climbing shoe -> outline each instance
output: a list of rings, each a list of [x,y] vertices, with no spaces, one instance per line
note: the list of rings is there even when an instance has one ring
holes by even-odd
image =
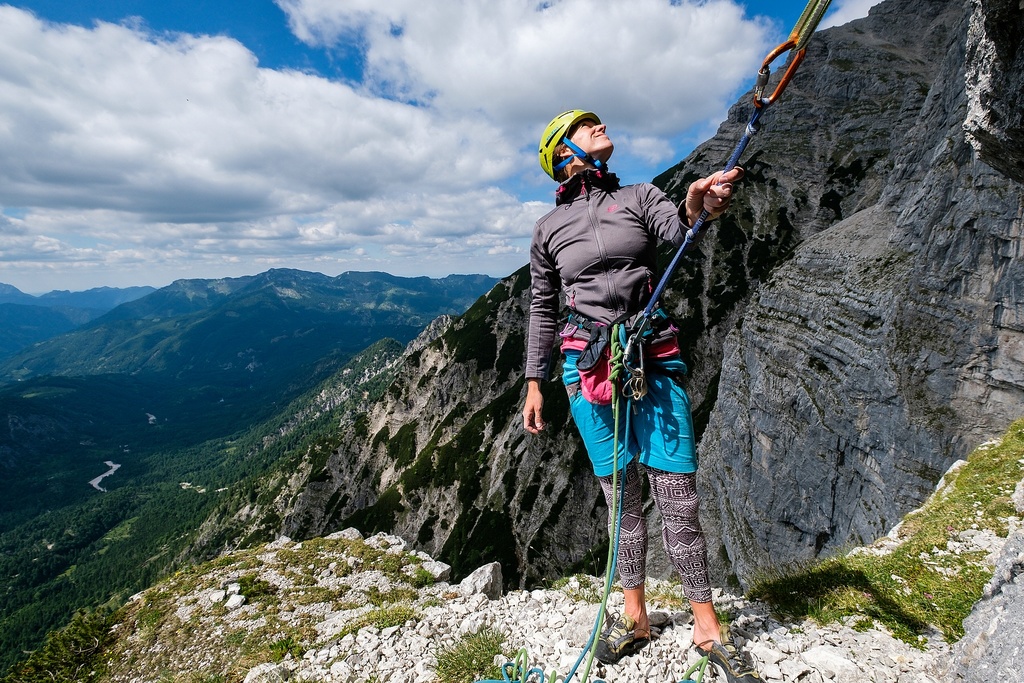
[[[708,657],[709,661],[717,666],[724,675],[729,683],[755,683],[762,680],[753,665],[748,655],[739,651],[730,641],[726,640],[721,643],[710,641],[701,644],[707,647],[695,646],[698,653],[702,656]]]
[[[635,630],[637,625],[634,619],[624,614],[618,618],[602,633],[597,646],[595,655],[598,661],[605,664],[614,664],[624,657],[634,654],[650,643],[650,633]]]

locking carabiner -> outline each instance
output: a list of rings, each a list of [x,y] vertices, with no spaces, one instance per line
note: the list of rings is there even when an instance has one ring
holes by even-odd
[[[787,69],[772,93],[767,97],[762,97],[771,75],[770,64],[780,55],[795,49],[796,41],[788,40],[774,49],[765,59],[758,73],[754,89],[753,100],[755,107],[759,109],[766,107],[772,104],[779,98],[794,75],[805,55],[805,48],[792,53]]]

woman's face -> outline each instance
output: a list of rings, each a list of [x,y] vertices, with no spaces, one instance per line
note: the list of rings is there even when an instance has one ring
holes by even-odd
[[[577,124],[569,139],[583,150],[599,161],[607,162],[612,154],[614,147],[613,143],[606,134],[606,126],[589,119],[585,119]]]

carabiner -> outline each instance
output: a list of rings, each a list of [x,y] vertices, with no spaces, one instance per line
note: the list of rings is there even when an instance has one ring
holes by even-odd
[[[753,99],[755,107],[760,108],[771,105],[779,98],[794,75],[805,55],[806,49],[802,48],[793,53],[786,70],[775,89],[769,97],[765,98],[763,94],[771,75],[770,64],[779,56],[796,48],[797,43],[796,39],[790,39],[778,46],[767,55],[760,68],[754,90]]]
[[[755,85],[753,98],[755,107],[760,108],[773,104],[786,88],[805,56],[807,43],[832,0],[809,0],[800,17],[786,41],[779,45],[766,56],[759,71]],[[769,97],[763,98],[771,73],[770,65],[779,55],[793,51],[785,72],[775,89]]]
[[[644,358],[642,350],[638,355],[638,366],[627,368],[630,376],[624,385],[623,391],[628,397],[634,401],[638,401],[644,398],[648,392],[644,363]]]

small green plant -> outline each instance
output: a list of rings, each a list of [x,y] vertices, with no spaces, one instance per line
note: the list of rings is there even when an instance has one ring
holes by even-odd
[[[421,588],[432,585],[436,582],[434,575],[420,565],[415,568],[409,578],[409,583],[416,588]]]
[[[503,654],[502,646],[507,636],[496,629],[485,627],[479,631],[466,636],[455,644],[438,652],[436,672],[439,683],[471,683],[482,678],[499,679],[501,675],[501,667],[493,663],[497,655]]]
[[[230,632],[225,636],[224,641],[226,645],[237,647],[245,643],[249,632],[243,628],[241,629],[237,629]]]
[[[270,644],[270,650],[272,661],[277,662],[282,661],[290,653],[293,658],[297,659],[301,657],[303,653],[302,645],[292,635],[288,635]]]
[[[575,575],[556,580],[552,585],[555,589],[560,590],[568,597],[577,602],[592,604],[596,604],[601,602],[603,590],[603,584],[592,577],[582,574]]]
[[[158,606],[147,601],[146,605],[137,613],[136,620],[136,626],[140,632],[151,633],[155,631],[162,621],[164,616],[163,610]]]
[[[253,602],[261,598],[276,595],[277,589],[275,586],[253,574],[248,574],[239,578],[238,582],[240,589],[240,594],[244,596],[248,602]]]
[[[417,592],[411,588],[394,588],[386,592],[382,591],[376,586],[370,586],[367,592],[367,598],[371,604],[378,607],[392,603],[413,602],[418,596]]]
[[[853,622],[851,626],[855,631],[862,632],[870,630],[874,625],[874,620],[868,617],[857,617]]]
[[[408,621],[417,619],[417,614],[415,610],[409,607],[400,605],[394,605],[386,607],[379,607],[364,614],[349,624],[338,634],[338,639],[372,625],[379,629],[383,629],[403,625]]]
[[[684,595],[681,584],[677,581],[658,583],[647,590],[647,598],[651,603],[668,609],[679,610],[689,607],[689,602]]]
[[[374,569],[381,572],[391,580],[412,583],[410,576],[402,570],[408,565],[420,562],[413,556],[404,552],[394,552],[375,548],[360,540],[349,541],[345,550],[347,555],[358,560],[358,570],[364,570]]]
[[[343,596],[351,590],[351,586],[343,585],[336,588],[326,588],[317,586],[304,588],[300,591],[294,592],[288,596],[293,605],[308,605],[320,603],[335,604],[335,601]]]

